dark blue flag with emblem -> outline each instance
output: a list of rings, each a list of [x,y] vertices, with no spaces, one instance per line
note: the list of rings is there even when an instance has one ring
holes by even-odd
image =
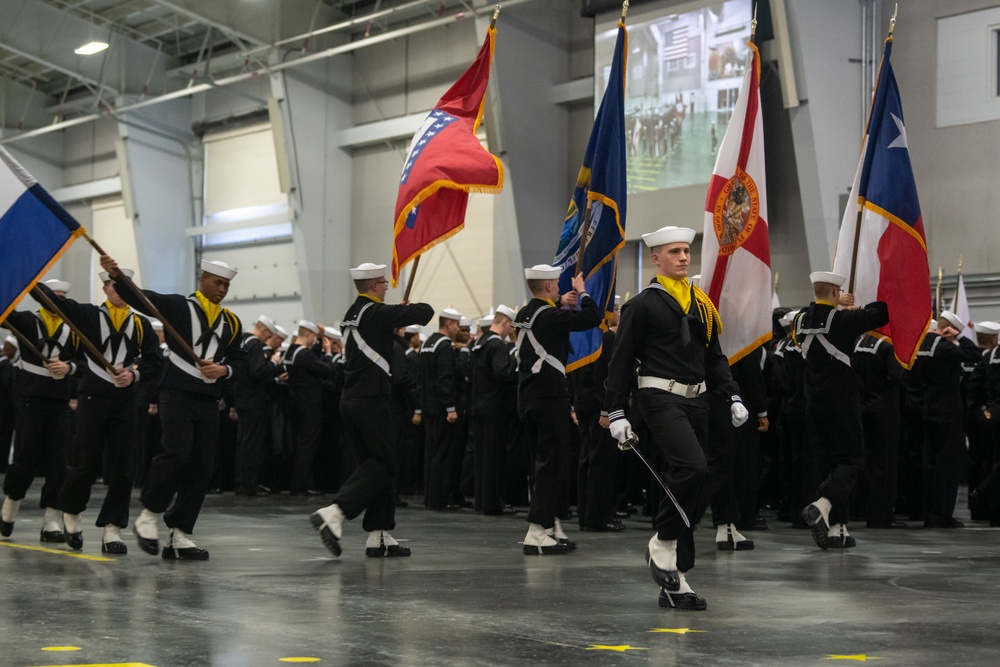
[[[619,22],[617,39],[606,90],[598,111],[564,224],[553,266],[561,267],[560,293],[571,291],[571,278],[578,273],[584,274],[587,291],[604,313],[602,324],[592,330],[570,333],[571,350],[565,370],[571,371],[594,361],[600,356],[604,331],[613,312],[618,251],[625,244],[626,198],[626,165],[624,103],[627,31],[623,22]]]

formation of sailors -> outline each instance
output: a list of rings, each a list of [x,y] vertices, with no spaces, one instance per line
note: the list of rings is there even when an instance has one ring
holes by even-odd
[[[559,295],[560,268],[541,264],[524,270],[529,299],[519,311],[501,304],[475,323],[454,310],[422,303],[386,304],[386,266],[366,263],[350,270],[358,295],[336,329],[301,319],[290,334],[264,314],[248,330],[222,303],[237,271],[221,262],[202,261],[198,290],[190,296],[133,290],[131,272],[102,255],[103,305],[74,301],[62,280],[38,285],[38,292],[76,331],[50,309],[12,312],[3,324],[12,330],[0,357],[0,444],[15,443],[4,483],[0,535],[12,535],[21,502],[38,471],[43,471],[41,540],[83,548],[83,514],[99,476],[109,486],[97,518],[103,553],[124,554],[133,482],[141,488],[141,509],[132,526],[141,550],[167,559],[206,560],[209,553],[191,538],[205,498],[219,474],[220,423],[236,422],[232,478],[238,495],[266,496],[282,488],[299,495],[333,494],[331,503],[310,515],[324,545],[338,557],[346,522],[362,515],[368,557],[404,557],[412,554],[391,535],[402,496],[421,492],[426,510],[449,511],[469,507],[485,515],[506,516],[527,505],[526,555],[564,555],[578,548],[564,525],[575,515],[580,531],[621,532],[624,517],[643,506],[654,527],[645,558],[663,607],[694,611],[708,607],[686,579],[696,562],[693,529],[709,508],[719,551],[754,549],[744,532],[767,527],[758,509],[776,507],[779,519],[808,528],[820,549],[856,547],[847,523],[862,517],[870,528],[901,527],[900,514],[934,528],[960,527],[954,513],[962,466],[968,455],[971,515],[1000,526],[1000,430],[994,426],[1000,400],[999,323],[976,323],[976,342],[959,335],[965,324],[946,310],[932,326],[910,371],[896,363],[890,342],[875,331],[889,321],[885,303],[858,305],[842,290],[844,278],[825,271],[811,274],[816,300],[801,311],[777,310],[773,341],[730,365],[718,341],[723,323],[709,298],[689,279],[691,228],[666,227],[643,237],[658,275],[607,320],[577,275],[569,292]],[[603,327],[602,352],[594,362],[567,374],[571,332]]]

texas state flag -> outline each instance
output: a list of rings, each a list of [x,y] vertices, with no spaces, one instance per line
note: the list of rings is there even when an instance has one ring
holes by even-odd
[[[479,54],[467,71],[436,104],[412,139],[400,179],[395,211],[392,283],[397,284],[402,266],[433,246],[459,232],[463,227],[469,192],[497,193],[502,189],[504,176],[501,161],[485,149],[476,134],[482,118],[485,93],[489,78],[495,39],[495,28],[491,27]]]
[[[4,149],[0,146],[0,268],[0,322],[7,316],[73,242],[77,238],[85,232],[78,222],[55,201],[19,163]]]
[[[891,339],[897,359],[906,369],[911,367],[932,317],[929,268],[925,235],[909,153],[900,96],[890,62],[892,37],[886,41],[861,152],[861,156],[849,200],[857,204],[845,210],[832,271],[850,279],[845,289],[854,294],[856,304],[862,305],[877,300],[887,303],[890,320],[880,331]]]

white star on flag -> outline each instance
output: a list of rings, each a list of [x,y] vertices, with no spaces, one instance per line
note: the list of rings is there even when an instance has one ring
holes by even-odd
[[[896,114],[890,114],[900,133],[894,141],[887,146],[888,149],[899,148],[908,149],[906,134],[906,130],[902,120],[895,115]]]

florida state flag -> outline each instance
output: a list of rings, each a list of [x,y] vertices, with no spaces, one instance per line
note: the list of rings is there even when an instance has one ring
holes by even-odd
[[[396,285],[403,266],[436,244],[449,238],[463,228],[469,192],[497,193],[502,189],[504,176],[501,161],[485,149],[475,134],[482,119],[485,91],[488,84],[496,31],[491,27],[476,59],[465,73],[437,103],[412,139],[400,179],[395,211],[392,283]]]
[[[724,328],[720,335],[720,343],[731,364],[740,359],[772,337],[772,291],[765,179],[762,121],[759,97],[759,55],[755,45],[750,42],[743,84],[726,133],[721,143],[706,200],[700,288],[709,295],[719,312]]]

